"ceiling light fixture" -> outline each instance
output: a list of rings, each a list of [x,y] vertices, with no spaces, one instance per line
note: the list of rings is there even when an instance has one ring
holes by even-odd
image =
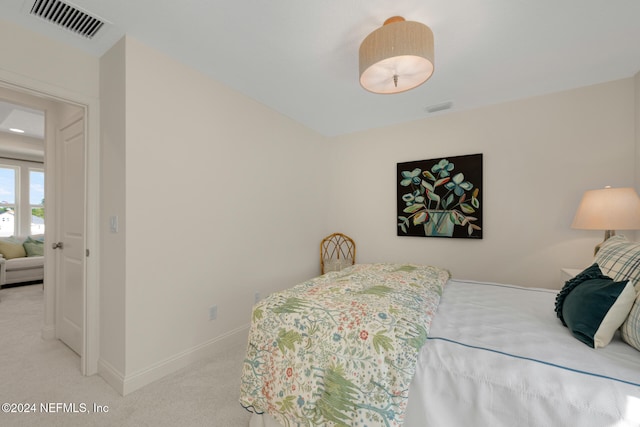
[[[21,129],[15,128],[9,128],[10,131],[16,133],[25,133],[25,131]]]
[[[433,33],[427,25],[412,21],[406,21],[403,17],[395,16],[386,20],[382,26],[367,36],[360,46],[359,55],[360,84],[367,90],[374,93],[385,94],[399,93],[415,88],[429,79],[433,73],[434,67],[434,46]]]

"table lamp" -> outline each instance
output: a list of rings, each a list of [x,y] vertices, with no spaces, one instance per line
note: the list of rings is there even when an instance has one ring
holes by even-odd
[[[612,188],[608,186],[603,189],[591,190],[585,192],[576,213],[571,227],[576,229],[605,230],[604,241],[595,247],[594,256],[598,251],[603,242],[615,234],[615,230],[631,230],[640,229],[640,199],[634,188]]]

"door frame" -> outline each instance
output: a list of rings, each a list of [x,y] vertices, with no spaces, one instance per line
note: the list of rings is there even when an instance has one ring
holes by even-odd
[[[85,121],[85,246],[91,255],[86,257],[85,270],[84,330],[83,353],[80,358],[80,370],[83,375],[92,375],[98,373],[99,345],[99,246],[99,210],[100,180],[99,155],[100,149],[99,126],[99,99],[87,96],[17,74],[0,68],[0,87],[46,100],[70,104],[83,108]],[[53,263],[48,263],[45,273],[46,283],[53,283],[52,292],[45,291],[45,315],[42,333],[44,339],[55,338],[55,289],[57,289],[55,268],[50,268]],[[51,171],[55,172],[55,155],[54,147],[56,136],[56,129],[52,135],[47,125],[45,148],[45,170],[47,174]],[[45,209],[53,214],[45,217],[45,230],[55,230],[55,209],[48,209],[45,197]],[[46,190],[55,191],[48,183]]]

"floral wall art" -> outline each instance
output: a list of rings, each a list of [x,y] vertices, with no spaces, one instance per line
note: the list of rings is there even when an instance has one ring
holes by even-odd
[[[399,236],[438,237],[482,239],[482,154],[474,154],[400,163],[397,164],[397,232]]]

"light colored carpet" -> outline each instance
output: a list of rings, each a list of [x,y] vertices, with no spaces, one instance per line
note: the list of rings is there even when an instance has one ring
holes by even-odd
[[[31,285],[0,290],[0,403],[35,404],[37,409],[32,413],[0,413],[1,426],[166,426],[180,426],[245,427],[249,425],[250,414],[239,405],[240,375],[245,345],[230,347],[216,357],[199,362],[123,397],[119,395],[99,376],[82,377],[79,368],[79,357],[58,340],[42,340],[41,335],[43,300],[42,285]],[[56,404],[74,404],[78,411],[84,410],[81,404],[86,405],[86,412],[64,413],[60,407],[57,412],[42,412],[41,403],[56,410]],[[94,404],[109,408],[107,413],[94,413]]]

